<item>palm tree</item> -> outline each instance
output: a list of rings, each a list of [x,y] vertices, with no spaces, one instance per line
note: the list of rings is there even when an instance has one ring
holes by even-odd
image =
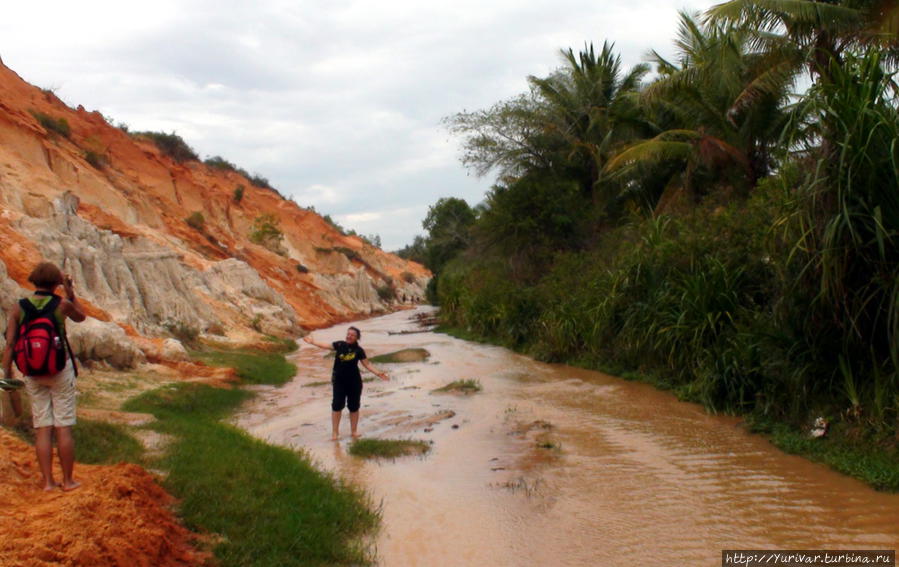
[[[544,125],[547,134],[559,137],[567,148],[566,164],[579,172],[580,182],[585,193],[593,194],[605,163],[621,146],[640,136],[650,133],[650,127],[638,103],[638,94],[644,77],[650,69],[643,63],[623,73],[620,57],[613,52],[614,45],[604,41],[601,51],[597,55],[592,44],[585,45],[585,49],[577,54],[571,49],[561,51],[566,67],[546,78],[529,77],[529,82],[543,103]]]
[[[753,41],[759,53],[764,53],[779,65],[790,65],[796,73],[806,70],[816,79],[830,80],[832,63],[840,65],[846,52],[873,49],[886,52],[885,63],[893,65],[899,60],[899,44],[896,33],[899,16],[895,8],[895,2],[875,0],[731,0],[710,8],[706,14],[706,21],[712,23],[724,23],[742,27],[753,36]]]
[[[696,197],[701,193],[701,185],[748,189],[770,172],[774,164],[773,152],[789,116],[787,105],[794,75],[769,67],[767,58],[750,52],[750,36],[745,31],[722,24],[698,24],[698,17],[682,12],[677,39],[678,62],[670,62],[653,50],[649,59],[657,65],[660,77],[642,92],[642,102],[649,108],[662,132],[653,138],[637,142],[618,154],[606,164],[605,172],[613,177],[642,178],[637,187],[673,192],[683,190]],[[661,196],[657,192],[644,197],[652,204]],[[646,174],[656,177],[654,182],[647,180]],[[660,172],[666,177],[658,179]]]

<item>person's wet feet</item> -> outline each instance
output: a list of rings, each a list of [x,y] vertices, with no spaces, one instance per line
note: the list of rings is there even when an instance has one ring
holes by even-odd
[[[353,439],[359,439],[361,436],[361,434],[357,432],[352,432],[351,436],[352,436]]]
[[[55,483],[48,483],[44,485],[43,490],[47,492],[50,492],[55,490],[60,487],[60,485]]]
[[[72,491],[75,490],[81,486],[81,483],[73,480],[71,481],[66,483],[61,486],[62,490],[66,492]]]
[[[333,433],[330,439],[332,440],[330,441],[337,441],[339,440],[339,436],[337,433]]]

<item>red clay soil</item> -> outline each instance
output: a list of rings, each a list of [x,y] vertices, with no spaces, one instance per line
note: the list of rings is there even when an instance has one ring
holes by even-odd
[[[0,567],[88,566],[93,567],[178,567],[203,565],[209,556],[191,546],[192,534],[179,524],[169,509],[172,499],[145,470],[135,465],[125,464],[102,466],[77,464],[75,473],[82,486],[71,492],[43,492],[33,448],[6,431],[0,430],[0,528]]]

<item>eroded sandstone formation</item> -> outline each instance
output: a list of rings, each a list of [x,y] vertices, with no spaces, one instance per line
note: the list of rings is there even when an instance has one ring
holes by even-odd
[[[4,316],[13,301],[30,287],[25,278],[38,259],[52,260],[72,274],[90,315],[89,323],[72,327],[72,343],[82,356],[104,361],[115,367],[130,367],[165,351],[179,358],[179,348],[169,344],[166,350],[145,338],[206,334],[234,342],[250,342],[264,334],[295,336],[308,329],[392,308],[399,299],[422,300],[429,273],[423,267],[384,252],[355,237],[344,235],[313,211],[301,207],[272,190],[257,187],[235,170],[212,168],[199,161],[176,162],[149,140],[109,125],[100,113],[69,108],[52,93],[28,84],[0,62],[0,310]],[[284,236],[273,246],[250,238],[258,219],[271,219]],[[192,215],[201,222],[186,222]]]

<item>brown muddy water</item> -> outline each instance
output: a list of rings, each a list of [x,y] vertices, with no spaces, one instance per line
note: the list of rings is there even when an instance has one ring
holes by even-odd
[[[899,540],[899,495],[880,493],[823,466],[781,452],[763,438],[744,432],[737,419],[708,415],[703,409],[648,386],[568,366],[543,364],[501,348],[469,342],[434,333],[391,335],[387,333],[417,328],[410,315],[430,309],[423,307],[356,323],[364,331],[361,343],[370,357],[409,347],[425,348],[432,354],[427,362],[374,365],[390,372],[391,381],[365,383],[360,431],[365,437],[425,439],[433,443],[429,455],[371,462],[348,455],[349,423],[344,413],[340,442],[330,442],[330,385],[309,385],[329,380],[331,362],[322,351],[304,343],[294,359],[300,371],[294,381],[277,389],[266,388],[238,418],[238,424],[259,438],[306,452],[319,466],[365,488],[383,511],[383,526],[376,538],[378,564],[385,567],[430,566],[546,566],[721,565],[721,549],[895,549]],[[484,390],[470,395],[431,393],[435,389],[459,379],[478,379]],[[318,341],[341,340],[349,323],[315,332]]]

